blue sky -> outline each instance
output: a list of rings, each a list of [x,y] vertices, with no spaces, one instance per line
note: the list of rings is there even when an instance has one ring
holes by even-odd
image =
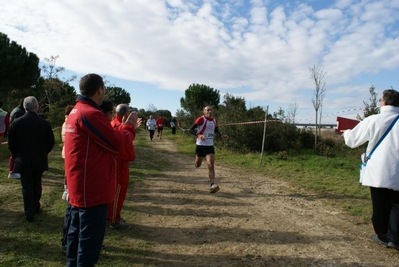
[[[323,123],[334,123],[337,115],[354,119],[357,113],[362,114],[363,101],[369,101],[368,87],[374,85],[378,94],[390,87],[398,89],[399,51],[399,0],[339,0],[335,1],[313,0],[294,1],[250,0],[165,0],[117,0],[113,1],[97,0],[61,0],[57,1],[37,0],[26,0],[12,1],[0,0],[0,31],[43,59],[58,55],[57,65],[67,68],[64,77],[74,74],[79,78],[90,72],[98,73],[112,84],[123,88],[131,93],[132,106],[145,109],[152,105],[159,109],[168,109],[173,113],[180,108],[180,99],[189,85],[195,83],[204,84],[219,90],[222,96],[227,93],[245,98],[248,107],[269,106],[269,113],[276,112],[280,106],[287,111],[295,102],[298,107],[297,122],[313,123],[314,111],[311,100],[314,92],[314,86],[309,76],[309,67],[316,66],[325,72],[326,93],[323,105]],[[77,82],[72,84],[78,91]]]

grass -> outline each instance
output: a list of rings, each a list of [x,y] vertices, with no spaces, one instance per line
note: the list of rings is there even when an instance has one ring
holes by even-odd
[[[44,173],[43,192],[42,200],[43,212],[35,217],[35,223],[27,223],[24,219],[20,181],[6,178],[8,173],[8,161],[9,153],[5,145],[0,146],[0,189],[0,267],[27,266],[65,266],[65,257],[59,249],[66,203],[61,200],[63,189],[64,170],[58,131],[56,134],[57,142],[49,157],[50,170]],[[288,152],[285,159],[278,158],[278,154],[265,154],[260,165],[260,153],[249,153],[244,155],[231,152],[218,145],[216,149],[217,164],[224,164],[234,166],[238,169],[238,173],[256,172],[272,179],[281,179],[289,183],[294,188],[292,194],[300,193],[306,197],[322,199],[327,204],[343,210],[353,217],[355,222],[363,223],[370,220],[371,206],[368,188],[358,185],[358,166],[359,162],[356,151],[345,157],[328,158],[317,156],[311,151],[303,151],[299,153]],[[128,234],[107,228],[104,242],[107,247],[106,251],[101,254],[100,260],[97,266],[131,266],[135,267],[152,266],[150,260],[152,244],[144,234],[139,232],[133,227]],[[168,168],[166,162],[160,162],[155,156],[155,152],[146,142],[147,135],[138,135],[135,142],[137,157],[130,170],[131,180],[129,187],[130,191],[145,179],[147,175],[162,175],[162,171]],[[167,129],[164,133],[164,138],[171,140],[177,144],[179,152],[193,156],[195,144],[192,136],[184,135],[178,131],[176,135],[172,135]],[[137,217],[132,200],[128,197],[125,203],[123,217],[130,222],[134,222]]]

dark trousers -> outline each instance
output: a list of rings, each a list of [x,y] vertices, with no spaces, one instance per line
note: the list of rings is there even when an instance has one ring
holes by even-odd
[[[32,172],[20,172],[21,176],[22,196],[23,194],[24,209],[25,217],[29,219],[33,219],[34,215],[39,211],[41,206],[40,201],[42,193],[42,180],[41,182],[43,171],[34,171]]]
[[[171,130],[172,130],[172,134],[176,134],[176,127],[172,127]]]
[[[155,132],[155,130],[149,130],[150,136],[151,141],[152,140]]]
[[[71,206],[68,201],[67,207],[65,211],[64,221],[63,228],[63,235],[61,240],[61,244],[62,246],[66,246],[67,244],[67,236],[69,228],[71,221]]]
[[[371,196],[373,209],[372,220],[373,225],[375,232],[382,241],[388,242],[390,241],[396,244],[399,244],[399,191],[395,191],[390,189],[382,188],[378,188],[370,187]]]
[[[107,204],[101,205],[89,208],[78,208],[71,205],[71,223],[68,231],[67,240],[67,267],[87,267],[94,266],[97,262],[100,254],[102,243],[104,238],[107,215]]]

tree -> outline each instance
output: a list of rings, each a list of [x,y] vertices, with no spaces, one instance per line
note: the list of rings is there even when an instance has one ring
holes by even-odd
[[[147,108],[147,111],[154,112],[157,110],[156,106],[155,105],[150,103]]]
[[[313,99],[312,100],[313,105],[315,112],[315,149],[317,145],[317,140],[320,136],[321,134],[321,130],[319,126],[318,128],[318,122],[321,123],[321,121],[322,107],[326,89],[325,87],[326,83],[324,80],[325,74],[323,70],[318,68],[314,65],[313,67],[309,67],[310,74],[310,78],[313,82],[315,86]]]
[[[7,99],[11,100],[16,98],[17,100],[24,96],[25,90],[29,89],[36,83],[40,76],[39,59],[34,53],[30,53],[23,47],[12,41],[11,43],[6,34],[0,33],[0,99]],[[8,106],[6,108],[12,108],[15,106]],[[24,91],[19,94],[18,91]]]
[[[45,63],[42,67],[44,82],[43,87],[44,91],[44,95],[42,97],[39,101],[42,107],[42,111],[46,112],[50,111],[52,106],[55,102],[59,102],[62,98],[62,96],[66,94],[70,88],[64,88],[69,86],[69,82],[70,82],[76,79],[75,75],[68,79],[61,80],[59,77],[60,74],[65,71],[65,67],[57,67],[56,62],[59,56],[52,56],[49,58],[44,58]]]
[[[204,85],[197,84],[193,84],[188,87],[185,91],[185,97],[180,99],[181,107],[187,111],[190,115],[190,118],[193,119],[201,114],[202,110],[206,105],[210,105],[217,111],[220,101],[220,97],[219,90],[216,90],[208,86]]]
[[[120,87],[112,86],[108,87],[106,87],[106,94],[105,98],[108,100],[112,101],[116,104],[120,104],[124,103],[125,104],[129,104],[131,101],[130,93],[128,92],[124,89]]]
[[[280,120],[281,122],[285,122],[287,121],[287,117],[285,113],[285,109],[284,111],[281,106],[280,106],[277,112],[273,112],[273,117],[276,119]]]
[[[298,107],[298,106],[297,102],[292,103],[294,104],[290,104],[290,108],[287,113],[287,122],[290,123],[295,124],[296,120],[297,113]]]
[[[380,112],[380,111],[377,105],[377,94],[375,91],[375,87],[373,86],[372,85],[369,89],[370,96],[369,101],[370,99],[370,104],[364,101],[363,102],[365,106],[364,110],[363,111],[363,117],[358,114],[357,114],[356,118],[359,120],[362,120],[367,117],[374,114],[379,114]]]

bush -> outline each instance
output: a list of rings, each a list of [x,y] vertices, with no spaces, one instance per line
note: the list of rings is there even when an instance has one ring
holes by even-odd
[[[288,153],[285,151],[282,151],[278,152],[275,156],[277,159],[282,160],[288,160]]]

